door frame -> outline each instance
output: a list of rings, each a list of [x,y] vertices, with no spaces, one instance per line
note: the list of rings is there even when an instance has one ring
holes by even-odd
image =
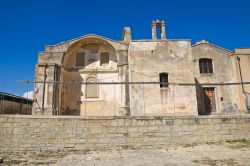
[[[202,86],[202,91],[204,94],[204,88],[213,88],[214,90],[214,95],[215,103],[215,107],[216,107],[214,112],[211,112],[211,114],[214,113],[218,113],[218,109],[219,111],[218,107],[219,109],[218,98],[217,92],[218,94],[217,90],[218,92],[217,87],[207,86]],[[204,105],[205,103],[205,98],[204,100]],[[204,106],[205,108],[205,105]]]

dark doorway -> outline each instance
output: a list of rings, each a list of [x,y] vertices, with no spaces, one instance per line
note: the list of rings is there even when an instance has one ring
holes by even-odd
[[[213,87],[203,87],[195,77],[196,90],[197,106],[198,111],[198,115],[209,115],[214,112],[216,112],[215,88]]]
[[[205,111],[204,100],[204,95],[203,88],[200,84],[198,80],[195,78],[196,90],[197,106],[198,111],[198,115],[205,115]]]
[[[216,112],[216,108],[215,97],[214,88],[212,87],[206,87],[204,89],[203,87],[204,101],[205,110],[204,111],[205,115],[208,115],[212,113],[212,112]]]

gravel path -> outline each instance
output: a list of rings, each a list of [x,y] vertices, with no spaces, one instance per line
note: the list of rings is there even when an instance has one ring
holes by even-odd
[[[146,166],[152,165],[161,166],[167,165],[168,166],[201,166],[205,165],[220,166],[220,165],[227,166],[233,166],[250,165],[250,142],[232,142],[230,143],[206,144],[194,146],[182,146],[170,147],[166,149],[138,149],[134,150],[130,149],[126,149],[117,151],[72,151],[64,152],[66,151],[54,152],[21,152],[17,153],[5,152],[0,151],[0,157],[4,157],[4,164],[0,165],[38,165],[71,166],[83,165],[98,166],[121,166],[125,165],[132,166],[137,166],[141,165]]]

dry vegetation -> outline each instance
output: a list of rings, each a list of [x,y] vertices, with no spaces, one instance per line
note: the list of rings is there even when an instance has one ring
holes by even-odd
[[[250,161],[250,140],[240,140],[238,141],[232,141],[213,143],[197,145],[175,146],[162,149],[135,149],[125,148],[121,150],[103,151],[91,151],[87,150],[83,151],[70,150],[64,151],[43,151],[33,152],[29,151],[15,152],[5,152],[1,151],[0,156],[4,158],[4,165],[71,165],[102,165],[106,166],[115,165],[119,166],[124,165],[172,165],[177,166],[190,165],[198,166],[196,165],[221,166],[219,165],[236,166],[249,165]]]

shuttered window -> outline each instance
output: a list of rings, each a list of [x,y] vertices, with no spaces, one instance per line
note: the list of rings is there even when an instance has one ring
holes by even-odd
[[[109,53],[104,52],[106,53],[101,53],[100,61],[100,65],[103,66],[110,64],[109,63]]]
[[[75,66],[85,66],[85,53],[83,52],[79,52],[77,53],[76,54],[76,61]]]
[[[200,73],[203,74],[209,74],[213,73],[213,66],[212,59],[204,58],[203,59],[199,59],[199,63]]]

